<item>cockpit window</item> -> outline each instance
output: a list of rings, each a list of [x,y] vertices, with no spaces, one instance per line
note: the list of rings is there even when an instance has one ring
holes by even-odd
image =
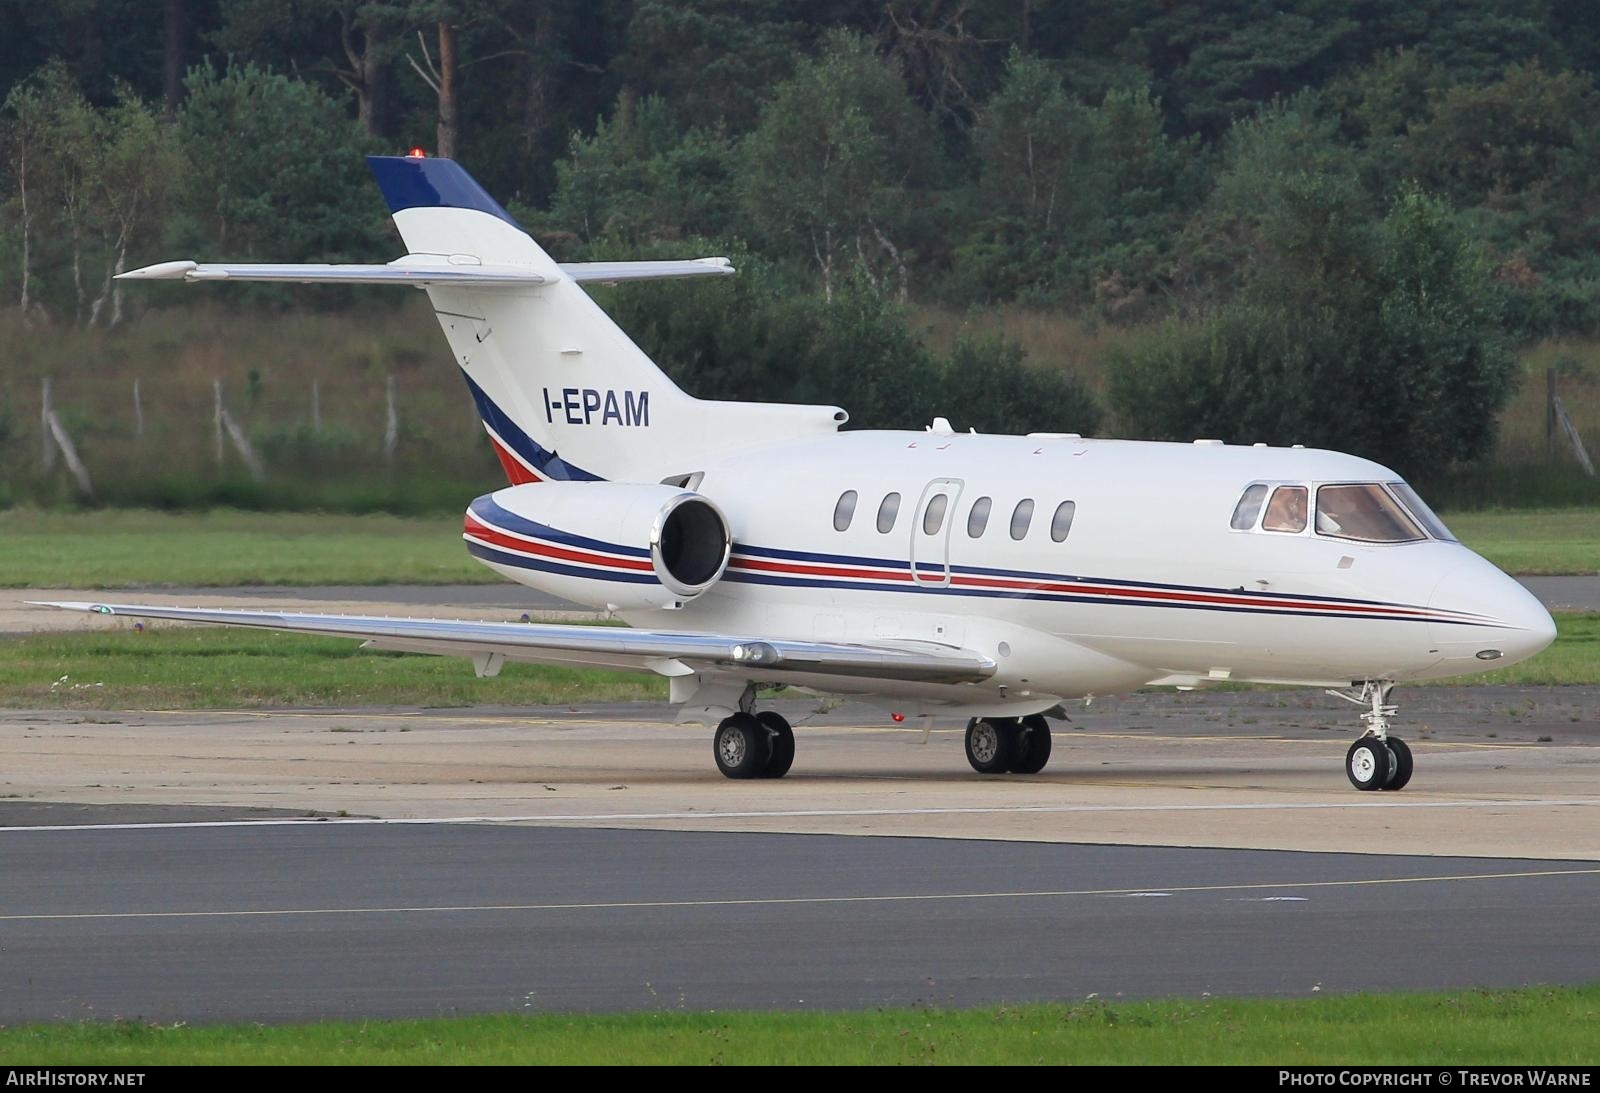
[[[1307,488],[1302,486],[1280,486],[1274,491],[1262,522],[1262,527],[1264,531],[1291,533],[1303,532],[1307,525]]]
[[[1377,483],[1321,486],[1317,492],[1316,517],[1316,531],[1324,535],[1366,542],[1394,543],[1420,540],[1427,537],[1400,505]]]
[[[1433,538],[1448,541],[1458,541],[1432,510],[1408,484],[1402,481],[1388,483],[1389,490],[1394,493],[1411,514],[1426,530]]]
[[[1247,487],[1236,506],[1230,524],[1233,529],[1244,531],[1250,530],[1254,527],[1267,492],[1267,485],[1257,483]]]

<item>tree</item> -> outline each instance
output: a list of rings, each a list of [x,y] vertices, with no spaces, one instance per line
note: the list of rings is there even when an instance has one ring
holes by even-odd
[[[230,64],[221,74],[209,65],[192,69],[186,82],[188,96],[178,118],[178,133],[190,164],[186,206],[198,215],[211,252],[223,257],[308,261],[370,256],[382,237],[381,205],[375,202],[360,154],[371,148],[363,134],[331,98],[310,84],[251,65]]]
[[[691,5],[665,0],[639,0],[628,19],[621,51],[615,59],[614,70],[637,97],[659,97],[681,126],[713,129],[721,125],[734,132],[745,132],[756,124],[764,93],[792,74],[795,56],[804,53],[815,33],[787,0],[705,0]]]
[[[1241,442],[1300,443],[1349,451],[1384,462],[1406,474],[1481,459],[1492,450],[1495,418],[1510,393],[1514,365],[1499,328],[1500,298],[1480,249],[1457,215],[1441,200],[1411,188],[1400,194],[1376,227],[1344,226],[1337,245],[1307,250],[1305,231],[1270,240],[1293,267],[1266,265],[1253,272],[1241,299],[1196,325],[1170,323],[1139,346],[1113,354],[1109,396],[1123,426],[1136,435],[1175,440],[1208,435]],[[1327,224],[1325,216],[1307,205],[1304,225]]]
[[[689,236],[735,237],[734,148],[731,141],[721,134],[697,128],[681,131],[665,101],[651,96],[639,102],[624,92],[611,119],[600,121],[592,138],[574,134],[568,158],[557,165],[558,186],[552,199],[549,219],[557,228],[571,231],[586,243],[604,238],[630,246]]]
[[[129,249],[157,237],[177,194],[188,165],[173,128],[125,84],[118,89],[116,104],[104,115],[106,123],[92,181],[92,219],[107,257],[100,293],[92,305],[89,322],[115,326],[123,320],[122,285],[113,278],[126,270]]]
[[[940,171],[939,144],[930,124],[913,103],[895,66],[876,55],[868,41],[842,31],[830,35],[820,57],[802,63],[794,77],[781,84],[763,109],[758,127],[743,141],[739,187],[751,225],[770,242],[809,255],[821,277],[825,296],[853,269],[878,285],[886,275],[893,276],[902,299],[909,290],[911,252],[921,208]]]
[[[92,199],[95,176],[106,133],[106,123],[83,96],[65,65],[52,61],[10,91],[5,106],[12,119],[10,130],[17,157],[17,200],[22,230],[22,305],[24,315],[43,308],[41,286],[34,276],[41,264],[49,265],[63,248],[71,279],[74,322],[81,322],[86,301],[85,250],[92,242]],[[37,243],[53,237],[61,242],[43,249]]]
[[[1191,201],[1185,146],[1166,137],[1158,104],[1144,90],[1111,90],[1094,106],[1068,93],[1052,65],[1014,51],[1001,86],[980,113],[973,135],[979,170],[974,202],[980,213],[975,236],[957,252],[962,294],[1005,298],[1021,293],[1048,298],[1094,299],[1113,316],[1156,291],[1171,242]]]
[[[830,299],[795,291],[792,275],[764,260],[735,252],[739,277],[713,284],[625,285],[605,301],[608,311],[689,392],[703,398],[841,405],[850,413],[852,427],[917,429],[942,413],[961,425],[999,431],[1076,429],[1088,433],[1097,426],[1100,411],[1091,394],[1069,374],[1028,363],[1017,345],[994,339],[960,339],[947,355],[932,351],[915,336],[901,309],[861,279],[840,282]]]
[[[1336,138],[1334,121],[1320,115],[1313,97],[1302,95],[1264,107],[1255,117],[1236,123],[1225,138],[1210,193],[1183,229],[1176,248],[1173,288],[1178,301],[1191,311],[1204,311],[1235,299],[1250,284],[1256,292],[1332,289],[1341,282],[1330,273],[1349,266],[1362,250],[1352,237],[1382,209],[1362,185],[1358,161]]]
[[[1502,78],[1485,86],[1454,86],[1436,93],[1427,118],[1410,127],[1402,158],[1418,181],[1464,205],[1513,202],[1551,176],[1561,152],[1571,148],[1578,136],[1600,124],[1600,101],[1589,78],[1571,72],[1549,73],[1536,64],[1511,67]]]
[[[212,40],[227,53],[266,63],[281,55],[305,71],[331,74],[355,96],[358,122],[369,137],[382,134],[388,119],[391,78],[390,68],[411,25],[406,8],[389,0],[333,0],[310,7],[292,0],[229,0],[222,7],[222,24]]]

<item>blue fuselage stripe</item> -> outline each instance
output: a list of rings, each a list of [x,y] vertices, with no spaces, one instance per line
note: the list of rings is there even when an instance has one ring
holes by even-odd
[[[477,558],[505,566],[591,580],[637,584],[660,584],[653,573],[627,572],[581,566],[512,554],[469,541],[466,545],[469,553]]]

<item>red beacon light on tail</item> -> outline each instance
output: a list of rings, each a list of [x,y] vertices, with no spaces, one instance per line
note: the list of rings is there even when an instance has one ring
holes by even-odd
[[[407,158],[418,158],[416,159],[426,158],[426,153],[424,149],[420,147],[412,147],[406,154]]]

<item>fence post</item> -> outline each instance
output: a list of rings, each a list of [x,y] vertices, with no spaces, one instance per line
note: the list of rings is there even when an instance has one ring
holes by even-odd
[[[135,437],[141,440],[144,434],[144,420],[142,410],[142,405],[140,385],[140,380],[136,377],[133,381],[133,404],[135,420]]]
[[[1546,410],[1547,460],[1549,464],[1554,465],[1557,457],[1556,421],[1556,369],[1550,366],[1546,371],[1547,405]]]
[[[219,469],[223,466],[224,454],[224,436],[223,421],[224,415],[222,382],[220,378],[214,378],[213,384],[214,392],[214,416],[215,460]]]
[[[71,439],[53,411],[49,414],[47,425],[51,436],[61,452],[68,469],[73,476],[82,492],[87,496],[93,497],[92,483],[85,467],[78,456]]]
[[[322,427],[321,422],[319,380],[313,379],[311,383],[311,421],[313,432],[320,435]]]
[[[54,467],[55,448],[49,426],[50,420],[53,414],[52,395],[52,380],[49,376],[42,378],[41,414],[40,419],[41,441],[41,456],[44,470],[49,471]]]
[[[92,484],[87,471],[77,454],[71,439],[53,409],[52,378],[46,377],[42,379],[41,418],[41,453],[45,471],[49,471],[54,468],[56,452],[60,452],[68,469],[85,495],[93,497]]]
[[[391,372],[386,378],[386,390],[387,412],[384,445],[386,462],[392,463],[398,440],[398,418],[396,400],[396,387],[394,377]]]

